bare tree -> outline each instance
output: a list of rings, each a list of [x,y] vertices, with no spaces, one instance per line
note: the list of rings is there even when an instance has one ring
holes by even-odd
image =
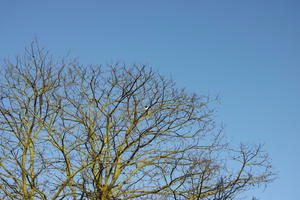
[[[258,185],[270,182],[273,176],[267,155],[262,150],[262,146],[250,147],[243,145],[235,150],[222,141],[222,131],[217,128],[213,119],[214,110],[210,106],[215,99],[205,95],[190,94],[183,89],[178,89],[173,81],[167,79],[143,65],[129,68],[118,64],[106,67],[96,66],[83,67],[74,61],[54,61],[47,51],[33,43],[26,51],[23,57],[17,57],[15,62],[6,61],[2,68],[0,106],[0,199],[86,199],[97,200],[138,199],[217,200],[234,199],[242,192]]]

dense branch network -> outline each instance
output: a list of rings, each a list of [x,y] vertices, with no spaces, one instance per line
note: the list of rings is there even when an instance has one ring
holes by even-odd
[[[118,64],[106,67],[96,66],[83,67],[74,61],[65,61],[55,62],[47,52],[33,43],[23,57],[18,57],[15,62],[5,62],[2,71],[0,90],[0,128],[1,132],[0,145],[0,199],[83,199],[100,200],[135,199],[218,200],[233,199],[242,192],[260,184],[271,182],[272,174],[268,159],[261,146],[249,147],[242,145],[237,149],[232,149],[222,142],[221,132],[216,129],[213,117],[214,112],[209,105],[215,100],[208,96],[191,95],[182,89],[178,89],[172,81],[166,79],[146,66],[134,66],[130,68]]]

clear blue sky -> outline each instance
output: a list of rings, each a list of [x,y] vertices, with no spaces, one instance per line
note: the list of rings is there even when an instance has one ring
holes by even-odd
[[[226,134],[235,142],[262,142],[273,159],[274,166],[280,178],[258,195],[263,200],[297,199],[299,195],[300,163],[300,105],[300,0],[238,0],[216,1],[212,0],[170,1],[155,0],[149,1],[73,1],[54,0],[48,1],[26,1],[0,0],[0,60],[23,52],[24,47],[36,36],[41,44],[50,49],[54,55],[63,56],[70,52],[72,56],[78,56],[83,64],[111,63],[115,61],[123,61],[129,64],[136,62],[148,64],[168,76],[172,76],[180,87],[184,87],[193,92],[200,93],[221,94],[221,103],[218,107],[218,120],[226,125]]]

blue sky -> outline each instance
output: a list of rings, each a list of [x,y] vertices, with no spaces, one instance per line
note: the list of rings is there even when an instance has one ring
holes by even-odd
[[[23,52],[24,48],[35,37],[56,56],[70,55],[79,57],[82,64],[104,64],[119,61],[129,63],[146,63],[166,76],[170,76],[181,86],[194,93],[217,94],[221,95],[221,104],[217,106],[217,119],[226,125],[225,134],[234,142],[262,142],[272,157],[274,166],[280,177],[264,191],[259,191],[260,200],[297,199],[300,176],[299,170],[300,160],[299,134],[300,126],[300,36],[300,0],[239,0],[217,1],[212,0],[170,1],[153,0],[149,1],[61,1],[25,1],[4,0],[0,1],[0,60]]]

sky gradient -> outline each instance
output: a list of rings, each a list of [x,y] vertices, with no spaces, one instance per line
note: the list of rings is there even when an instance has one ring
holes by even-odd
[[[167,76],[173,78],[179,87],[185,87],[188,91],[203,94],[221,95],[221,103],[217,105],[217,121],[225,124],[225,135],[236,144],[240,142],[265,144],[265,148],[272,158],[274,167],[279,174],[279,178],[267,187],[265,191],[260,190],[256,193],[260,200],[297,199],[300,176],[300,149],[299,145],[300,137],[300,36],[300,0],[261,0],[243,1],[239,0],[217,1],[212,0],[170,1],[132,1],[62,1],[54,0],[45,2],[30,0],[26,1],[0,0],[0,59],[11,58],[23,52],[24,48],[36,37],[41,45],[46,47],[56,56],[64,56],[69,54],[73,57],[78,57],[82,64],[105,64],[120,61],[129,65],[134,63],[147,64]]]

